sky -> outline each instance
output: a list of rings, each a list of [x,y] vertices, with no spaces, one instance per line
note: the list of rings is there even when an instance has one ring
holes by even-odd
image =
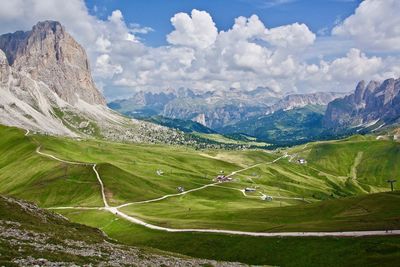
[[[52,0],[0,0],[0,33],[12,32],[18,30],[28,30],[39,21],[50,19],[60,21],[78,42],[82,44],[87,52],[96,84],[108,100],[127,97],[138,91],[162,91],[184,87],[202,91],[227,90],[231,88],[250,90],[260,87],[268,87],[283,94],[292,92],[303,93],[321,91],[352,91],[360,80],[380,80],[400,77],[400,1],[396,0],[199,0],[72,0],[65,1]]]
[[[299,1],[283,0],[277,1],[255,0],[160,0],[135,1],[123,0],[118,1],[112,0],[88,0],[85,1],[90,13],[104,20],[109,16],[110,11],[118,9],[122,11],[126,22],[131,23],[135,23],[154,29],[143,37],[143,40],[147,45],[158,46],[167,44],[166,35],[174,29],[170,22],[172,16],[180,12],[189,13],[194,9],[207,11],[212,17],[216,25],[219,30],[228,30],[232,25],[236,17],[242,16],[249,17],[256,13],[266,26],[273,27],[300,22],[307,24],[311,31],[323,33],[334,26],[341,19],[351,15],[361,1],[359,0],[322,0],[307,0]]]

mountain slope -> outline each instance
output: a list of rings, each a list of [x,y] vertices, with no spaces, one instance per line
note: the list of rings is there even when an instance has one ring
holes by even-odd
[[[197,266],[201,265],[224,266],[240,266],[236,263],[224,263],[213,261],[187,258],[183,259],[167,255],[161,256],[131,247],[117,244],[106,236],[100,230],[72,222],[60,215],[42,209],[31,203],[0,195],[0,265],[5,266],[73,266],[80,265],[127,266],[133,263],[137,266]]]
[[[256,137],[258,140],[262,140],[273,144],[284,145],[295,144],[299,142],[303,142],[315,139],[323,132],[322,124],[322,120],[324,112],[324,106],[307,106],[300,108],[296,108],[289,110],[280,110],[268,115],[250,118],[249,120],[245,121],[220,129],[221,132],[226,134],[241,133]]]
[[[197,122],[189,120],[173,119],[161,116],[153,116],[151,117],[143,118],[143,120],[147,121],[164,126],[171,128],[178,129],[184,132],[189,133],[195,132],[200,133],[209,134],[216,133],[213,130]]]
[[[149,123],[126,118],[106,107],[104,98],[95,86],[90,73],[89,64],[84,50],[66,31],[60,23],[53,21],[44,21],[35,25],[31,31],[10,33],[0,36],[0,90],[2,97],[0,101],[0,124],[8,125],[55,135],[97,137],[124,141],[149,142],[186,143],[185,138],[182,133]]]
[[[323,121],[325,127],[338,131],[349,128],[373,130],[380,128],[382,126],[400,122],[400,79],[388,79],[381,83],[372,80],[367,86],[363,80],[358,84],[354,93],[341,99],[336,99],[329,104]]]
[[[249,116],[262,113],[265,107],[274,103],[281,95],[268,88],[260,87],[250,91],[245,91],[232,88],[226,91],[218,91],[196,92],[190,89],[179,88],[175,90],[169,89],[164,92],[155,93],[149,92],[138,92],[128,99],[116,100],[108,104],[109,107],[126,115],[136,118],[153,116],[154,115],[161,115],[169,118],[185,120],[192,120],[211,128],[219,127],[223,125],[233,123]]]
[[[302,94],[291,94],[286,96],[273,105],[267,109],[266,114],[270,114],[280,110],[291,110],[291,109],[304,107],[310,105],[315,105],[324,106],[328,104],[335,99],[342,97],[346,95],[345,93],[327,92],[316,92],[318,93]]]
[[[6,54],[8,62],[14,69],[27,74],[33,79],[44,83],[63,100],[72,105],[76,104],[79,99],[91,104],[105,105],[105,99],[96,88],[90,73],[89,64],[85,51],[68,33],[61,24],[53,21],[44,21],[33,26],[32,30],[27,32],[18,32],[14,34],[7,34],[0,36],[0,48]]]
[[[282,95],[267,88],[260,88],[250,91],[237,90],[233,88],[227,91],[214,92],[196,93],[189,89],[169,90],[165,92],[156,93],[146,92],[138,92],[128,99],[110,102],[108,106],[113,109],[133,118],[140,118],[161,115],[166,118],[177,119],[186,121],[191,120],[217,131],[226,127],[237,125],[281,110],[290,110],[296,108],[300,108],[309,105],[326,105],[331,101],[337,98],[346,95],[342,93],[322,92],[307,94],[294,94],[288,95],[282,98]]]

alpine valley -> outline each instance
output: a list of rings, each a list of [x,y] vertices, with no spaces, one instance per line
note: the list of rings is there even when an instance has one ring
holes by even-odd
[[[359,82],[354,92],[337,87],[337,92],[283,93],[268,86],[247,89],[199,90],[183,88],[136,92],[129,98],[107,102],[93,80],[86,51],[58,21],[47,20],[39,22],[31,30],[2,34],[0,40],[0,266],[358,266],[398,266],[400,258],[400,192],[395,181],[400,172],[400,79],[396,77],[379,81]]]

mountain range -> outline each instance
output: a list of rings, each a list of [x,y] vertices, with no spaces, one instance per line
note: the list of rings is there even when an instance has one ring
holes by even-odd
[[[58,21],[44,21],[36,24],[31,31],[4,34],[0,36],[0,89],[2,96],[0,100],[0,123],[42,133],[75,137],[95,137],[122,141],[179,144],[192,144],[197,142],[196,138],[185,133],[197,132],[205,134],[214,134],[219,133],[233,137],[242,136],[253,137],[260,141],[278,144],[287,144],[319,139],[357,132],[366,132],[399,123],[400,111],[400,79],[389,79],[382,82],[372,81],[367,84],[361,80],[353,94],[330,92],[284,95],[271,89],[267,86],[246,91],[233,88],[225,91],[211,91],[203,92],[185,88],[169,89],[164,92],[138,92],[128,99],[116,100],[106,104],[106,100],[96,86],[91,75],[89,62],[84,49],[65,29]]]
[[[389,79],[382,82],[372,81],[367,84],[363,80],[359,83],[353,93],[319,92],[315,93],[282,95],[266,87],[260,87],[251,91],[241,91],[234,89],[218,92],[197,93],[189,89],[169,90],[165,93],[139,92],[128,99],[112,101],[108,106],[128,116],[145,119],[162,125],[187,131],[194,128],[190,121],[193,121],[206,127],[206,131],[197,125],[196,128],[206,133],[213,131],[230,136],[246,135],[254,137],[260,141],[284,145],[329,138],[360,132],[375,131],[386,125],[398,124],[400,115],[399,100],[399,80]]]
[[[322,92],[307,94],[294,94],[285,96],[267,87],[259,87],[253,90],[247,91],[240,90],[233,88],[227,91],[216,91],[201,93],[196,93],[190,89],[181,89],[174,91],[156,93],[148,92],[138,92],[128,99],[119,100],[113,101],[108,104],[110,108],[129,116],[140,118],[156,115],[161,115],[169,118],[195,121],[214,130],[245,121],[251,118],[271,114],[279,110],[289,110],[298,107],[303,107],[307,105],[326,105],[331,101],[346,94],[342,93]]]

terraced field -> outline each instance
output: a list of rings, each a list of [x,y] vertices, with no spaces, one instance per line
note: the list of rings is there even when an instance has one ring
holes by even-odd
[[[398,192],[388,193],[387,179],[397,176],[400,170],[400,144],[393,141],[382,141],[367,137],[354,137],[346,140],[308,144],[286,150],[274,151],[253,150],[249,151],[198,151],[186,147],[155,145],[114,143],[97,140],[78,140],[36,135],[25,136],[22,130],[0,126],[0,193],[35,202],[42,207],[56,210],[74,221],[100,228],[113,238],[128,244],[147,246],[199,257],[259,264],[289,265],[295,257],[298,261],[298,265],[307,266],[308,260],[297,253],[303,250],[299,248],[285,256],[278,256],[273,253],[279,247],[283,253],[294,246],[303,246],[306,239],[308,248],[312,247],[320,253],[331,253],[332,265],[344,247],[353,245],[348,239],[326,238],[275,238],[235,236],[212,233],[170,233],[149,229],[126,220],[104,209],[101,187],[93,169],[93,163],[104,185],[104,192],[107,204],[132,217],[157,226],[178,229],[187,228],[232,230],[254,232],[362,231],[400,229],[400,196]],[[367,256],[370,242],[392,247],[388,255],[381,251],[376,251],[375,260],[382,263],[390,263],[399,257],[400,237],[386,237],[351,238],[357,246],[355,255]],[[222,173],[231,177],[232,181],[217,184],[213,179]],[[37,153],[38,147],[42,153],[67,161],[79,162],[85,164],[71,164]],[[341,258],[354,263],[353,255]],[[300,158],[307,159],[307,164],[298,164]],[[233,248],[243,250],[242,254],[232,252]],[[177,191],[178,186],[184,188],[183,192]],[[252,193],[244,188],[256,189]]]

